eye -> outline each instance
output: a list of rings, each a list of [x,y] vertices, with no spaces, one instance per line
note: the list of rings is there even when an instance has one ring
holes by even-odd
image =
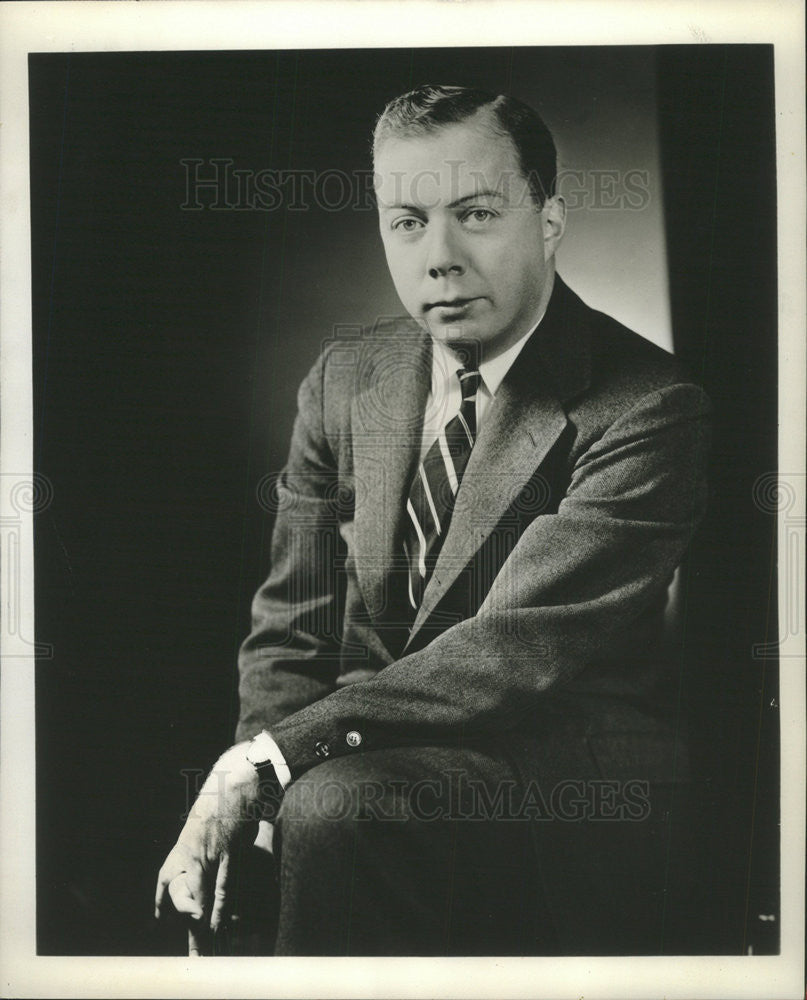
[[[496,213],[487,208],[475,208],[469,210],[463,217],[464,222],[473,226],[482,226],[488,223],[496,217]]]
[[[423,221],[413,216],[405,216],[394,221],[391,225],[391,230],[407,233],[411,233],[423,227]]]

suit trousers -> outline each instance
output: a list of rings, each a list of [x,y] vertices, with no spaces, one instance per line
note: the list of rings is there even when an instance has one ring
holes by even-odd
[[[322,764],[293,784],[285,796],[276,827],[276,853],[279,861],[280,907],[276,955],[403,955],[524,954],[550,934],[531,857],[529,825],[495,816],[497,798],[516,784],[506,760],[492,749],[454,749],[442,747],[391,748]]]
[[[687,915],[689,856],[682,847],[691,828],[680,787],[640,784],[629,790],[592,776],[582,752],[577,768],[571,752],[561,781],[525,781],[514,768],[503,740],[469,747],[394,747],[323,762],[289,786],[276,820],[274,843],[277,884],[270,888],[262,872],[263,900],[273,897],[276,955],[454,955],[667,954],[683,951],[678,917]]]

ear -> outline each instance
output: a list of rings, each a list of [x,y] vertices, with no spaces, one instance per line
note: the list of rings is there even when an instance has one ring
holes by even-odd
[[[541,210],[544,240],[544,257],[547,262],[555,253],[565,232],[566,218],[566,207],[564,199],[557,195],[546,199]]]

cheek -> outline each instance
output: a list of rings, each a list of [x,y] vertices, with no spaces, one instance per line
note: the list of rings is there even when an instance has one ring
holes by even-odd
[[[415,255],[403,253],[398,250],[386,249],[387,265],[394,284],[401,298],[405,298],[407,294],[411,295],[417,284]]]
[[[501,285],[517,285],[527,275],[543,266],[543,250],[536,243],[534,230],[530,227],[513,227],[502,234],[500,238],[488,241],[475,247],[472,259],[477,268]]]
[[[541,227],[537,222],[537,216],[531,216],[519,219],[509,232],[507,245],[504,249],[512,270],[522,274],[541,271],[544,264],[544,244]]]
[[[541,280],[545,270],[544,254],[542,245],[538,245],[532,240],[525,239],[520,245],[511,246],[509,252],[501,257],[500,269],[502,273],[506,272],[512,284],[522,287],[525,282],[530,286]]]
[[[495,253],[486,254],[484,260],[477,259],[478,268],[484,275],[487,283],[493,291],[495,297],[501,305],[518,297],[519,292],[528,280],[529,267],[526,265],[524,255],[513,251],[511,245],[506,245],[498,248]]]
[[[522,254],[511,254],[499,258],[497,263],[496,286],[498,293],[496,299],[497,307],[506,312],[518,313],[529,307],[539,293],[543,280],[543,261],[541,257],[538,263],[533,259]]]

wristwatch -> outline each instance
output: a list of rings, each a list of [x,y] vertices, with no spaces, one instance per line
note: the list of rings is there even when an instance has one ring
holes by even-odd
[[[282,794],[282,788],[272,757],[276,745],[270,736],[266,731],[262,731],[253,738],[246,752],[246,759],[254,766],[257,773],[262,791],[270,791],[278,794]]]

